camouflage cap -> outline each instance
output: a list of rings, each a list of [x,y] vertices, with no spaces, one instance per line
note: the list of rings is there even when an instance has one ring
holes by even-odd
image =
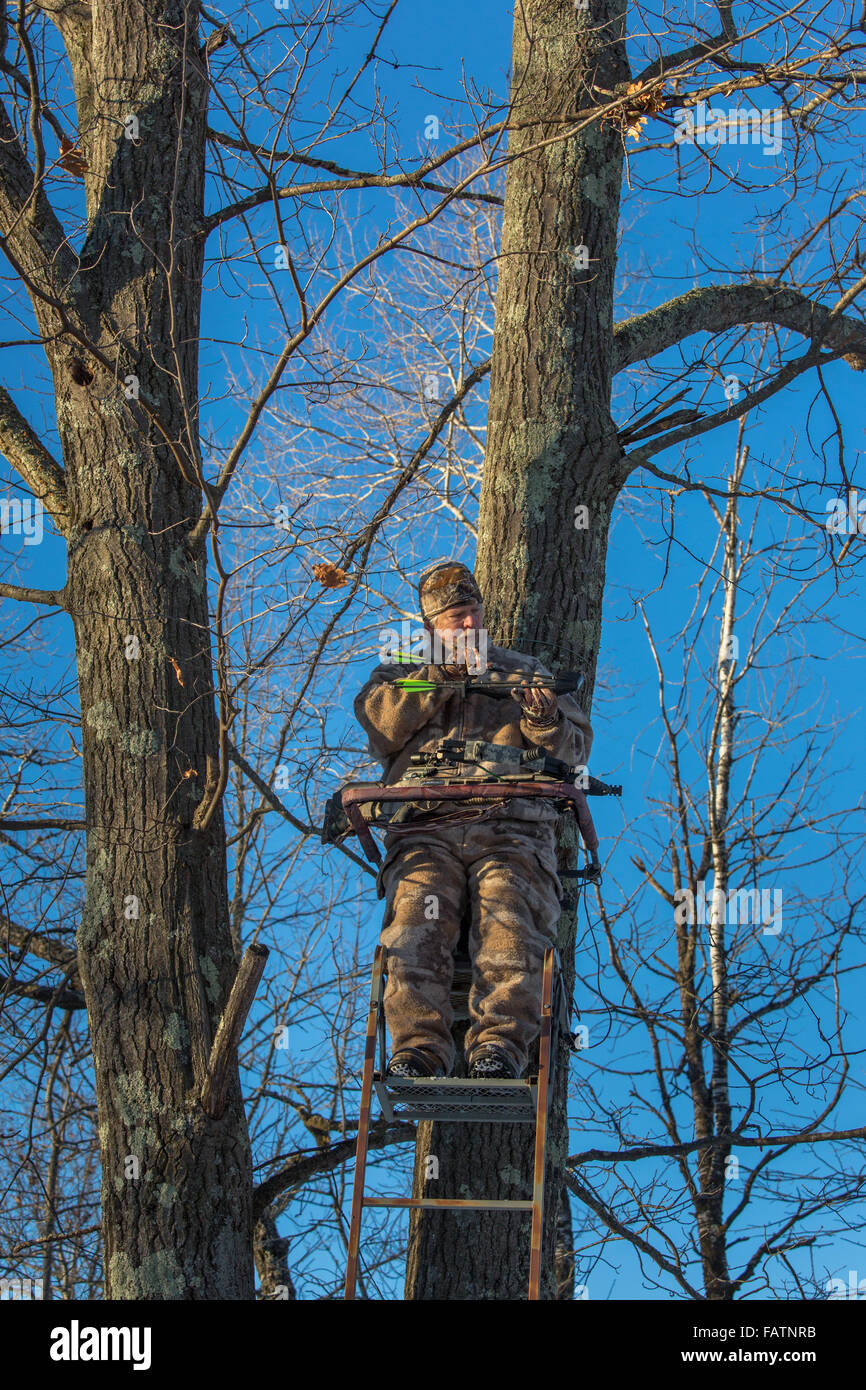
[[[428,622],[447,609],[470,603],[482,603],[482,597],[473,573],[462,563],[451,560],[443,560],[430,567],[421,575],[418,585],[419,603],[423,619]]]

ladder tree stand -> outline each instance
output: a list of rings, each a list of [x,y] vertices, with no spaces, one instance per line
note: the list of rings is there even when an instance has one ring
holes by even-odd
[[[396,1078],[386,1076],[387,1059],[384,996],[388,967],[387,952],[380,944],[375,950],[367,1020],[356,1157],[349,1231],[344,1299],[355,1299],[363,1211],[367,1207],[473,1209],[523,1211],[531,1212],[529,1301],[540,1299],[547,1129],[554,1069],[562,1036],[568,1036],[569,1017],[556,948],[546,950],[543,964],[537,1073],[515,1080],[468,1079],[457,1077]],[[366,1162],[374,1090],[387,1120],[434,1120],[461,1123],[535,1124],[532,1199],[524,1200],[366,1196],[365,1192]],[[573,873],[574,878],[599,878],[598,841],[583,790],[561,781],[505,779],[494,782],[429,783],[385,787],[378,783],[348,785],[342,792],[342,806],[368,857],[376,864],[382,860],[361,807],[366,803],[396,801],[495,801],[517,796],[548,797],[573,807],[591,865]],[[621,790],[595,784],[601,794],[618,794]]]

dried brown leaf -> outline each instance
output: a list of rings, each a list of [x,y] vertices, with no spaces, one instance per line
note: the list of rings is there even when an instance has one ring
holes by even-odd
[[[330,562],[321,562],[313,565],[313,576],[326,588],[336,588],[344,586],[349,582],[346,572],[342,569]]]

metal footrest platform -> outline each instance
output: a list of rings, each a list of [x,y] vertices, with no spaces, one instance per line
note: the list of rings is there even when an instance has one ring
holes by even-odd
[[[537,1108],[537,1078],[508,1080],[470,1080],[463,1078],[384,1078],[377,1070],[372,1081],[387,1120],[435,1120],[455,1122],[535,1123]]]

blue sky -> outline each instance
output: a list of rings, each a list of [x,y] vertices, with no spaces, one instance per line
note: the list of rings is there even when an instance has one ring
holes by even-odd
[[[592,772],[625,785],[622,805],[605,801],[594,808],[604,847],[617,843],[606,873],[612,903],[628,897],[638,885],[628,833],[645,848],[660,831],[658,800],[668,794],[669,778],[661,757],[656,673],[636,603],[644,602],[670,681],[669,709],[677,704],[682,661],[680,630],[691,608],[703,566],[715,541],[707,504],[697,496],[678,499],[673,542],[667,543],[662,493],[654,479],[636,476],[619,501],[611,538]],[[743,187],[685,185],[686,195],[674,197],[673,150],[632,150],[633,188],[624,198],[617,318],[640,312],[699,283],[729,283],[758,257],[761,273],[771,273],[785,257],[781,251],[823,213],[827,187],[841,175],[840,197],[862,181],[862,127],[859,145],[848,146],[841,131],[826,148],[841,164],[809,184],[762,187],[783,168],[790,142],[776,164],[759,148],[727,149],[718,162],[738,175]],[[811,720],[849,720],[843,735],[822,745],[814,804],[852,805],[861,797],[862,610],[854,584],[834,596],[830,578],[816,582],[812,598],[827,604],[820,621],[800,621],[769,650],[769,659],[803,684],[783,713],[790,740],[763,762],[750,794],[757,804],[772,797]],[[447,141],[451,116],[466,119],[459,82],[464,73],[480,91],[505,99],[510,58],[510,17],[501,3],[484,0],[470,8],[447,0],[433,8],[403,1],[379,50],[384,60],[424,65],[422,74],[382,63],[379,86],[393,111],[402,156],[411,168],[424,147],[425,119],[437,114]],[[840,362],[824,369],[824,395],[810,373],[750,416],[747,435],[755,478],[785,473],[786,490],[802,484],[801,500],[821,526],[829,499],[839,493],[834,411],[844,430],[846,472],[856,486],[863,446],[862,377]],[[203,322],[202,378],[219,392],[228,368],[264,373],[279,332],[278,318],[251,261],[246,285],[232,299],[218,291],[215,268],[209,272]],[[831,863],[811,864],[814,834],[792,834],[787,860],[775,871],[792,904],[815,896],[832,910],[838,888]],[[674,474],[688,461],[693,475],[721,484],[732,463],[738,427],[729,424],[655,461]],[[49,588],[63,583],[64,548],[56,537],[28,550],[13,536],[2,537],[2,554],[18,566],[17,578]],[[605,955],[592,899],[579,958],[578,1004],[591,1029],[607,1027],[593,1002],[594,975]],[[589,1276],[590,1298],[658,1298],[620,1243],[615,1276],[601,1266]],[[624,1066],[641,1063],[639,1034],[617,1033],[620,1055],[607,1053],[600,1089],[612,1105],[630,1105]],[[725,404],[723,375],[711,372],[713,341],[698,338],[707,360],[691,367],[685,403],[719,411]],[[47,397],[35,402],[26,392],[37,358],[20,351],[4,356],[4,381],[38,428],[43,410],[52,439]],[[243,416],[244,405],[230,393],[207,410],[207,427],[218,451],[228,447]],[[646,409],[663,383],[636,376],[618,386],[614,414],[621,424]],[[584,1109],[582,1058],[576,1058],[573,1151],[610,1138]],[[321,97],[335,67],[348,72],[371,35],[347,33],[312,88]],[[713,649],[702,637],[686,694],[694,704],[684,723],[697,731],[702,682],[712,669]],[[391,198],[377,192],[357,202],[367,213],[352,230],[362,241],[375,239]],[[326,157],[370,166],[374,156],[367,133],[335,140]],[[765,717],[772,674],[758,672],[743,692],[744,717]],[[332,716],[331,735],[358,738],[351,717],[352,680],[347,680]],[[765,504],[754,535],[769,556],[782,537],[783,521]],[[858,1246],[840,1241],[819,1256],[831,1274],[857,1267]],[[228,347],[244,318],[264,350],[260,359],[241,356]],[[799,520],[789,542],[807,565],[816,565],[815,532]],[[745,386],[755,372],[754,345],[725,360]],[[744,611],[760,601],[768,572],[758,564],[744,587]],[[834,1125],[857,1124],[860,1082],[855,1072],[851,1096],[833,1118]],[[273,229],[265,216],[252,219],[263,262],[272,252]],[[381,907],[369,896],[366,919],[370,957]],[[675,379],[683,364],[674,350],[655,365]],[[344,324],[347,341],[371,328],[357,313]],[[809,914],[792,908],[788,919],[794,931],[808,932]],[[347,668],[356,681],[372,663],[366,650]],[[654,895],[646,889],[635,911],[651,921]],[[687,758],[687,773],[699,789],[702,771],[693,751]],[[300,1232],[295,1231],[310,1272],[317,1260]],[[863,1045],[863,1017],[854,1015],[851,1041]],[[481,388],[471,409],[483,419],[487,388]],[[852,939],[846,961],[861,964],[862,948]],[[69,625],[58,619],[65,632],[58,662],[68,658]],[[822,252],[816,250],[809,273],[822,276]],[[766,110],[774,105],[772,94],[758,93],[754,99]],[[313,849],[311,860],[326,869],[333,860]],[[748,617],[737,630],[745,647],[751,635]],[[272,7],[258,4],[251,11],[265,23]],[[792,1173],[806,1151],[793,1151]],[[666,927],[656,911],[659,944]],[[751,504],[744,505],[744,526],[751,523]],[[373,342],[387,359],[390,344]],[[771,956],[781,944],[762,943]],[[780,581],[779,600],[791,589]]]

